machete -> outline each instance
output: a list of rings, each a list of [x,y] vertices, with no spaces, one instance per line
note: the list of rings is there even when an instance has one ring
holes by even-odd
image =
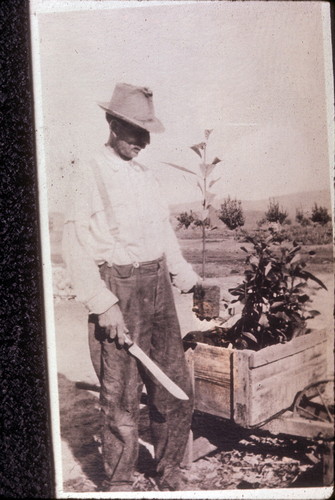
[[[136,343],[132,341],[128,335],[124,334],[125,339],[125,343],[127,346],[127,350],[142,363],[167,390],[175,397],[182,400],[188,400],[189,398],[186,393],[167,376],[149,357]]]

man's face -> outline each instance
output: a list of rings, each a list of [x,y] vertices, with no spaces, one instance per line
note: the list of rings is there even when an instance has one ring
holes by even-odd
[[[126,160],[130,160],[137,156],[141,150],[145,148],[150,142],[150,134],[146,130],[136,127],[132,126],[131,124],[116,122],[112,122],[111,127],[114,132],[116,136],[114,143],[114,150],[122,159]]]

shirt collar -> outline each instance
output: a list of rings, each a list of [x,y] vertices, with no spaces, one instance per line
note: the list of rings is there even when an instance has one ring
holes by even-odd
[[[115,153],[114,149],[109,146],[110,145],[105,144],[103,151],[105,157],[108,161],[112,170],[117,171],[118,171],[122,168],[129,167],[137,171],[141,170],[141,169],[137,163],[131,160],[127,161],[126,161],[121,158]]]

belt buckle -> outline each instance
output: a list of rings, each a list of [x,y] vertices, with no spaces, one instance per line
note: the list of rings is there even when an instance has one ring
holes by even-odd
[[[137,262],[133,262],[133,266],[135,269],[139,268],[140,265],[139,262],[135,261]]]

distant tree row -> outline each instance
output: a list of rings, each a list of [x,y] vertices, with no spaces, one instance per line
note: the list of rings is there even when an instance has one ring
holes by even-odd
[[[331,217],[326,207],[320,206],[316,203],[313,205],[310,216],[301,208],[296,209],[296,216],[295,218],[296,222],[303,226],[309,225],[313,223],[324,225],[331,221]],[[284,208],[280,206],[278,202],[270,199],[268,209],[265,213],[265,217],[259,221],[260,225],[266,222],[270,222],[277,223],[281,225],[286,224],[290,224],[291,222],[288,218],[288,212]]]
[[[228,196],[221,205],[220,209],[215,212],[214,208],[211,215],[202,220],[197,214],[192,211],[189,212],[185,211],[176,216],[178,223],[178,229],[182,228],[197,227],[205,227],[211,229],[217,228],[212,221],[214,213],[218,219],[224,223],[229,229],[233,230],[245,225],[245,218],[241,201],[236,199],[232,199]],[[313,223],[324,226],[332,220],[327,208],[319,205],[315,203],[309,216],[300,208],[296,210],[296,222],[303,226],[309,225]],[[275,199],[270,199],[268,208],[263,218],[257,223],[260,225],[267,223],[276,223],[282,225],[292,223],[288,217],[288,213]]]
[[[217,228],[213,223],[214,215],[226,225],[229,229],[233,230],[243,226],[245,223],[245,218],[243,212],[241,200],[232,199],[229,197],[222,202],[220,210],[217,211],[213,209],[205,219],[201,219],[198,215],[191,210],[190,212],[182,212],[175,218],[179,221],[178,229],[185,227],[187,230],[190,226],[197,227],[201,227],[203,226],[212,230]]]

